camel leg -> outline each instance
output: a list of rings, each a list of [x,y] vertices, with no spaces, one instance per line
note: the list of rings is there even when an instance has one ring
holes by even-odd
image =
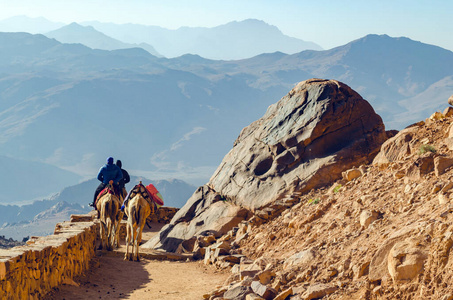
[[[101,250],[106,248],[106,233],[105,224],[102,222],[100,222],[100,231],[101,243],[98,249]]]
[[[137,228],[138,227],[134,226],[133,231],[133,240],[132,244],[133,242],[132,256],[132,260],[136,261],[136,257],[137,241]]]
[[[107,226],[107,230],[105,231],[107,231],[106,236],[107,250],[110,251],[111,251],[111,226]]]
[[[115,240],[116,248],[119,248],[120,244],[119,232],[120,230],[121,221],[123,218],[124,213],[120,211],[118,214],[118,218],[116,223]]]
[[[146,220],[143,223],[143,219],[139,226],[138,231],[137,239],[136,252],[136,260],[139,261],[140,261],[139,250],[140,242],[141,244],[142,233]]]
[[[125,260],[131,260],[132,257],[131,256],[129,253],[129,246],[131,241],[132,233],[131,223],[129,219],[129,217],[126,226],[126,253],[124,259]]]

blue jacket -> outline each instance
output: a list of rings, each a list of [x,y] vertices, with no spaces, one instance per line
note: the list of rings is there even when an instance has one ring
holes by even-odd
[[[121,170],[117,165],[113,164],[107,164],[100,168],[100,169],[97,176],[97,179],[105,184],[108,184],[111,179],[116,185],[123,177],[123,175]]]

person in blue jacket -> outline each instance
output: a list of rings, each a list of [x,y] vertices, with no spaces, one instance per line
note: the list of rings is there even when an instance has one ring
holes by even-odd
[[[120,180],[124,177],[121,170],[118,166],[113,163],[114,161],[113,157],[109,157],[106,164],[100,168],[98,173],[97,178],[101,182],[97,188],[94,195],[93,202],[88,205],[94,207],[96,199],[99,193],[109,184],[110,180],[112,180],[115,187],[115,190],[119,191],[118,185]]]

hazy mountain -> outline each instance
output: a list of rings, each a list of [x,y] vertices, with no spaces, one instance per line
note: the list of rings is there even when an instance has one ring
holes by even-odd
[[[32,217],[24,220],[19,216],[11,215],[15,219],[7,223],[0,223],[0,234],[8,238],[12,238],[19,241],[26,237],[35,236],[45,236],[53,233],[57,223],[69,220],[71,214],[78,214],[85,213],[88,211],[77,204],[71,204],[64,202],[58,202],[46,200],[41,202],[46,206],[39,210],[34,211],[30,206],[21,207],[22,211],[26,211],[30,214],[35,213]],[[1,218],[5,217],[2,212]],[[0,206],[4,210],[9,211]]]
[[[45,33],[46,37],[53,38],[62,43],[79,43],[94,49],[111,50],[133,48],[141,48],[147,51],[151,54],[158,57],[162,56],[150,45],[145,43],[135,44],[128,44],[112,38],[96,30],[90,26],[82,26],[76,23],[72,23],[56,30]]]
[[[235,61],[218,61],[205,59],[196,55],[186,55],[172,59],[156,58],[140,48],[110,51],[96,50],[77,44],[62,44],[45,36],[20,33],[2,33],[0,39],[0,154],[28,160],[42,161],[92,178],[109,155],[122,159],[126,169],[134,174],[154,178],[178,178],[195,185],[205,183],[233,143],[242,128],[262,116],[269,105],[275,102],[298,82],[314,77],[335,78],[348,84],[370,102],[384,120],[388,129],[399,129],[423,118],[434,109],[443,109],[451,89],[451,77],[453,73],[453,52],[405,38],[394,38],[384,35],[370,35],[342,46],[326,51],[305,51],[291,55],[277,52]],[[412,109],[417,109],[419,113],[411,115]],[[429,111],[422,108],[429,102]],[[431,98],[425,99],[423,93]]]
[[[251,59],[229,64],[230,72],[244,72],[248,69],[253,71],[257,76],[259,71],[264,73],[260,80],[259,84],[296,82],[298,78],[309,76],[323,78],[333,78],[346,83],[352,87],[368,100],[383,118],[388,127],[399,129],[427,115],[420,114],[403,119],[399,117],[401,113],[412,111],[420,103],[424,105],[431,103],[429,108],[423,112],[446,108],[446,100],[451,90],[448,86],[449,76],[453,75],[453,52],[439,47],[414,41],[404,37],[398,38],[393,38],[386,35],[369,35],[342,46],[326,51],[305,51],[292,55],[283,55],[279,53],[261,55]],[[435,92],[431,92],[428,98],[416,97],[438,82]],[[410,98],[417,101],[411,103]],[[402,105],[410,101],[410,105]]]
[[[131,176],[131,182],[125,185],[128,191],[141,181],[145,185],[152,183],[162,195],[164,199],[164,205],[170,207],[175,207],[179,208],[183,206],[197,188],[181,180],[172,179],[168,180],[151,180],[143,177]],[[88,203],[92,201],[93,195],[95,190],[99,184],[98,179],[92,179],[75,185],[67,187],[53,197],[52,198],[53,201],[72,203],[79,204],[91,211],[91,207],[87,207]]]
[[[56,223],[69,220],[71,214],[80,214],[87,213],[93,209],[87,205],[92,201],[94,192],[99,183],[98,179],[92,179],[65,188],[48,199],[44,200],[35,201],[31,204],[21,205],[0,205],[0,236],[12,237],[17,240],[21,240],[23,237],[35,235],[47,235],[53,232]],[[141,181],[146,185],[152,182],[162,195],[164,199],[164,206],[181,208],[197,188],[183,181],[174,179],[166,180],[150,180],[143,177],[131,176],[131,182],[126,185],[128,191]]]
[[[187,172],[187,176],[180,179],[199,184],[204,183],[243,127],[265,112],[266,107],[278,97],[280,92],[265,92],[250,86],[240,77],[221,74],[212,80],[188,72],[167,67],[168,60],[155,57],[142,50],[136,49],[110,51],[92,50],[81,45],[63,44],[40,35],[14,34],[2,33],[0,37],[0,87],[3,91],[0,103],[0,154],[31,160],[44,160],[49,163],[93,176],[109,154],[118,157],[128,164],[129,169],[152,171],[159,178],[175,177],[175,173]],[[204,178],[199,177],[200,170],[192,170],[201,166]],[[115,149],[115,153],[106,153],[106,149]],[[127,145],[126,141],[132,141],[133,145]],[[88,170],[84,165],[92,165]]]
[[[227,60],[248,58],[263,53],[270,53],[278,51],[290,54],[296,53],[307,49],[322,50],[320,46],[312,42],[302,40],[284,35],[278,28],[256,19],[249,19],[241,21],[235,21],[212,28],[198,27],[182,27],[176,30],[172,30],[160,27],[136,24],[125,24],[103,23],[96,21],[80,23],[89,27],[84,29],[76,28],[75,23],[67,24],[52,22],[42,18],[31,18],[23,16],[17,16],[0,21],[0,31],[7,32],[16,32],[41,33],[65,43],[80,43],[94,49],[102,49],[109,50],[136,47],[142,48],[156,56],[176,57],[186,54],[194,54],[211,59],[222,59]],[[98,32],[93,31],[93,26]]]
[[[25,241],[18,241],[14,240],[11,238],[7,239],[3,236],[0,236],[0,249],[6,249],[18,246],[24,245],[25,243]]]
[[[158,52],[167,57],[175,57],[187,54],[196,54],[209,59],[222,59],[227,60],[247,58],[263,53],[271,53],[277,51],[292,54],[308,49],[323,50],[319,45],[284,35],[278,28],[256,19],[248,19],[243,21],[235,21],[212,28],[194,27],[182,27],[176,30],[171,30],[155,26],[149,26],[134,24],[119,24],[95,22],[83,22],[84,25],[90,25],[109,36],[128,43],[138,43],[145,42],[154,46]]]
[[[25,16],[17,16],[9,18],[0,21],[0,31],[5,32],[26,32],[35,34],[38,33],[42,33],[54,30],[63,26],[64,26],[64,23],[56,22],[52,22],[42,17],[33,18]]]
[[[0,156],[0,167],[2,171],[0,173],[0,182],[2,182],[2,187],[0,195],[0,204],[9,204],[32,200],[48,196],[65,187],[77,183],[81,178],[79,175],[69,172],[48,164],[11,158],[10,157]]]

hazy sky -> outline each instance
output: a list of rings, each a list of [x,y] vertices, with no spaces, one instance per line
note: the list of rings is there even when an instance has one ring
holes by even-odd
[[[158,26],[173,29],[183,26],[198,27],[212,27],[232,21],[252,18],[259,19],[276,26],[286,35],[317,43],[325,49],[342,45],[370,33],[387,34],[393,37],[405,36],[415,40],[453,50],[453,0],[326,0],[322,1],[312,0],[162,0],[0,0],[0,20],[19,15],[34,17],[42,16],[52,21],[58,21],[66,23],[96,20],[117,23],[135,23]]]

